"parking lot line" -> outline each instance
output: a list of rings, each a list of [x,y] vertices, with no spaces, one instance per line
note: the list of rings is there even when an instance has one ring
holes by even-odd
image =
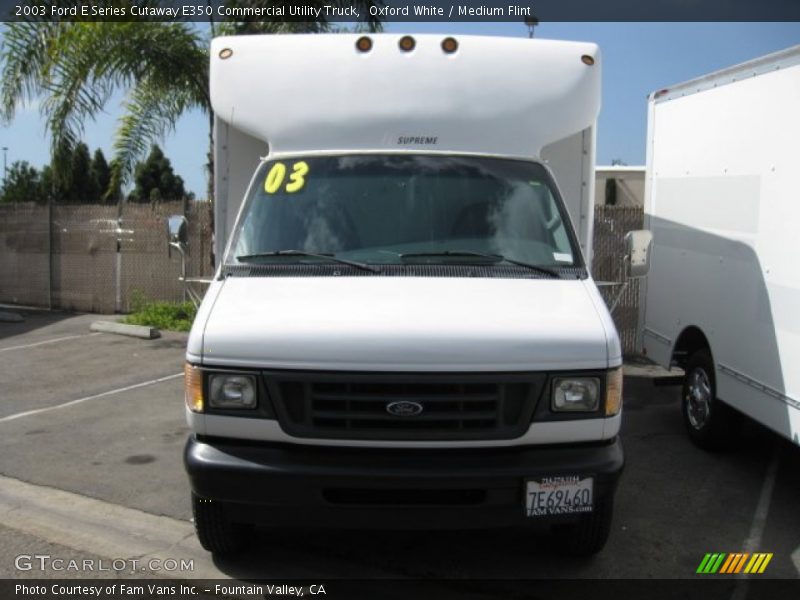
[[[745,542],[743,551],[749,553],[758,552],[762,539],[763,533],[766,523],[777,474],[780,455],[779,447],[777,445],[773,450],[772,456],[763,481],[758,502],[751,525],[749,535]]]
[[[65,408],[91,400],[136,389],[181,377],[185,374],[179,373],[147,381],[127,386],[88,396],[57,405],[17,413],[0,418],[0,423],[3,423],[25,417]]]
[[[24,349],[58,342],[92,336],[101,335],[98,331],[97,333],[81,334],[51,339],[29,344],[0,348],[0,352],[5,352],[7,351]]]
[[[772,456],[763,480],[757,506],[752,520],[749,534],[744,543],[743,551],[749,554],[759,552],[768,515],[773,492],[775,485],[780,458],[780,448],[777,444],[773,449]],[[738,579],[730,600],[746,600],[748,592],[748,574],[741,573],[737,575]]]

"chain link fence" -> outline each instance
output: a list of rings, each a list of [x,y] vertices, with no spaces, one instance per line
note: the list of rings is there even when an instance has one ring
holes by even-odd
[[[0,302],[46,307],[50,305],[50,245],[49,208],[28,203],[0,205]]]
[[[183,300],[183,285],[178,279],[180,272],[180,257],[176,251],[169,256],[165,221],[170,214],[185,214],[189,224],[189,250],[187,254],[187,276],[201,277],[213,274],[211,249],[212,221],[210,206],[204,202],[169,202],[150,205],[127,203],[121,206],[71,205],[39,206],[29,203],[0,205],[0,302],[40,307],[102,313],[127,312],[138,298],[146,300]]]
[[[0,205],[0,302],[101,313],[128,312],[136,299],[179,301],[185,297],[180,280],[180,258],[177,252],[168,253],[165,219],[171,214],[185,214],[189,225],[189,250],[187,254],[187,277],[201,277],[213,274],[211,210],[206,202],[169,202],[150,205],[126,203],[120,209],[116,206],[75,205],[46,207],[30,204]],[[593,275],[596,281],[612,283],[599,286],[607,304],[611,305],[619,290],[625,232],[643,227],[642,207],[595,206]],[[624,290],[613,315],[626,354],[635,350],[639,291],[638,281],[631,281]]]
[[[635,353],[637,332],[639,304],[639,280],[630,280],[624,288],[621,287],[623,258],[625,250],[624,237],[627,232],[643,228],[644,212],[642,207],[613,206],[597,205],[595,209],[592,274],[606,303],[610,308],[620,291],[621,296],[617,305],[613,310],[612,315],[619,334],[624,354]]]
[[[175,249],[169,253],[166,230],[166,218],[174,214],[184,214],[188,222],[188,251],[186,255],[186,273],[188,278],[213,275],[213,259],[211,247],[212,231],[211,213],[208,203],[191,203],[184,212],[181,203],[158,204],[155,208],[145,205],[127,205],[121,224],[122,234],[121,296],[120,309],[124,313],[131,309],[131,300],[141,297],[147,299],[178,301],[185,299],[182,284],[178,281],[181,271],[179,254]]]

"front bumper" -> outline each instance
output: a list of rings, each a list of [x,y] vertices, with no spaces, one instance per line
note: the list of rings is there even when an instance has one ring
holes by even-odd
[[[184,460],[194,494],[222,504],[230,520],[274,526],[333,527],[377,527],[389,529],[431,528],[502,527],[574,520],[578,515],[528,518],[524,508],[525,481],[532,478],[573,475],[594,477],[594,503],[612,498],[625,461],[620,438],[598,444],[462,449],[388,449],[294,446],[191,436],[186,445]]]

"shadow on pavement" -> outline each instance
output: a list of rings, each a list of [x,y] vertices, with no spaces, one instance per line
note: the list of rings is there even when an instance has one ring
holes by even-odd
[[[20,322],[6,322],[0,321],[0,339],[4,339],[25,334],[44,327],[50,326],[71,318],[78,316],[74,313],[57,311],[35,311],[11,308],[0,308],[0,312],[17,314],[22,316],[24,320]]]

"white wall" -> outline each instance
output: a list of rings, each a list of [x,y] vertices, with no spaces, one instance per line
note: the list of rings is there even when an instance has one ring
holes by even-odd
[[[616,180],[617,189],[616,206],[639,207],[644,206],[645,166],[597,166],[595,172],[595,205],[606,205],[606,181],[611,178]]]

